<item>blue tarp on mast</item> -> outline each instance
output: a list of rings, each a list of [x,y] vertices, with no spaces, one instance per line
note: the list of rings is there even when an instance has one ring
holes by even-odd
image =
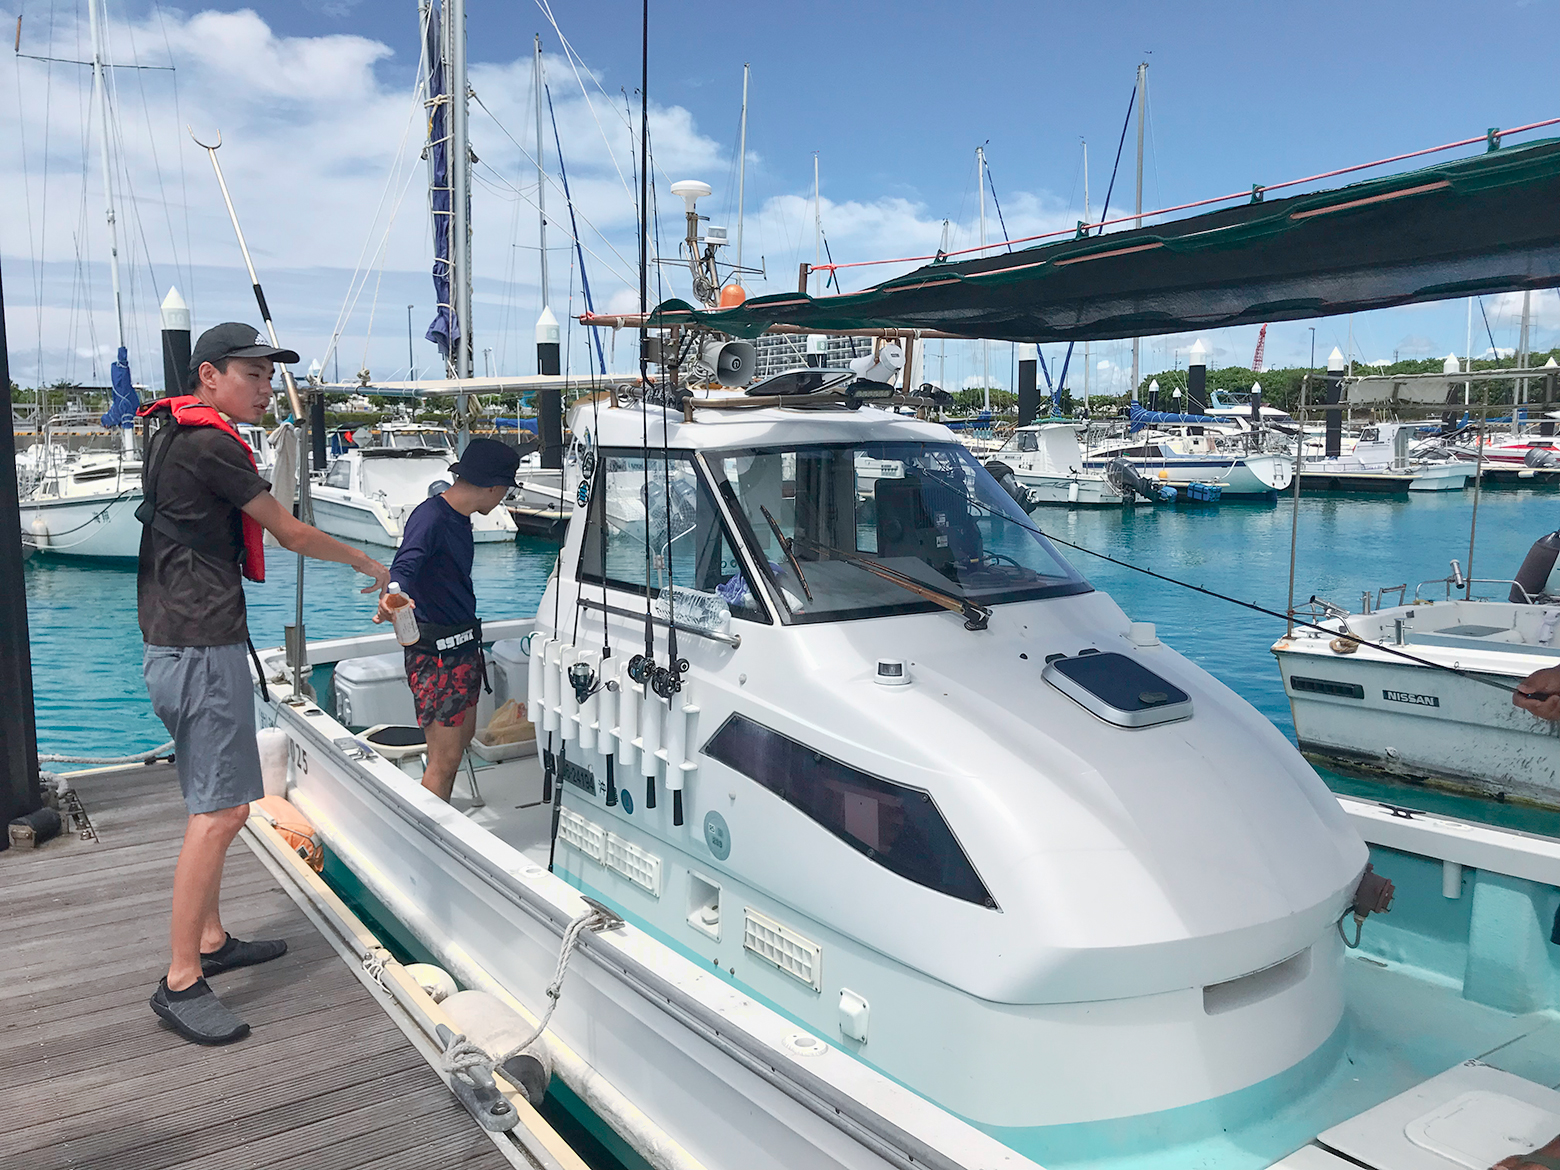
[[[1145,410],[1135,399],[1129,405],[1129,432],[1135,432],[1151,425],[1215,425],[1228,420],[1221,417],[1198,414],[1169,413]]]
[[[429,110],[428,143],[430,166],[430,190],[434,255],[432,273],[436,296],[437,312],[425,335],[426,340],[434,342],[447,360],[460,340],[460,326],[453,309],[451,248],[452,200],[449,166],[449,96],[446,82],[441,29],[443,8],[430,5],[426,33],[426,51],[428,63],[428,106]]]
[[[111,366],[111,380],[112,394],[110,407],[100,420],[102,425],[107,428],[122,427],[132,422],[140,405],[139,397],[132,384],[126,347],[119,346],[116,359]]]

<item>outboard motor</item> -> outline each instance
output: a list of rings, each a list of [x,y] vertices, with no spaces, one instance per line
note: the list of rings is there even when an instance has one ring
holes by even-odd
[[[1113,488],[1123,495],[1129,495],[1135,492],[1151,502],[1172,502],[1176,497],[1176,489],[1168,484],[1159,484],[1145,477],[1125,459],[1115,458],[1110,461],[1105,470],[1107,480]]]
[[[1508,601],[1521,604],[1527,603],[1530,597],[1535,601],[1560,597],[1560,573],[1556,573],[1556,563],[1560,556],[1560,530],[1546,535],[1532,545],[1515,577]]]
[[[985,465],[986,469],[1006,492],[1019,503],[1026,513],[1032,513],[1038,505],[1033,492],[1019,483],[1012,469],[1002,461],[992,460]]]
[[[1524,458],[1525,467],[1547,469],[1560,468],[1560,452],[1550,449],[1535,447],[1530,447]]]

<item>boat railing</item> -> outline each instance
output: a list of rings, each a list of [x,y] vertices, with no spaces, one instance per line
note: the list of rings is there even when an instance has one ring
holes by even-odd
[[[1495,579],[1465,578],[1459,572],[1455,577],[1451,576],[1423,581],[1414,587],[1415,604],[1422,602],[1421,589],[1428,584],[1443,584],[1445,588],[1445,600],[1452,600],[1451,592],[1454,587],[1468,590],[1471,596],[1471,587],[1480,584],[1510,585],[1520,592],[1526,604],[1536,604],[1536,597],[1518,582],[1511,579]]]

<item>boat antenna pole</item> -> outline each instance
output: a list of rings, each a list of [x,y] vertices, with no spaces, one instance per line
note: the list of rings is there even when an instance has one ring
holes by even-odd
[[[297,516],[306,524],[313,524],[312,500],[310,494],[310,463],[312,448],[308,419],[296,381],[286,365],[281,364],[281,373],[298,440]],[[276,329],[217,156],[222,140],[219,131],[216,143],[209,145],[200,141],[191,128],[187,127],[193,142],[206,151],[211,162],[235,233],[264,325],[273,346],[280,348]],[[287,648],[293,671],[293,702],[300,702],[305,695],[303,674],[305,670],[306,644],[304,621],[304,555],[299,553],[297,559],[296,611],[291,643]]]
[[[544,152],[542,106],[543,97],[542,50],[539,33],[535,38],[534,69],[534,82],[536,114],[536,157],[538,180],[537,204],[539,215],[539,248],[542,309],[546,310],[550,306],[545,201],[545,188],[546,180],[543,164]]]
[[[742,271],[743,249],[743,231],[745,180],[745,165],[748,95],[750,64],[744,63],[743,88],[739,140],[738,200],[737,217],[736,268],[739,275]]]

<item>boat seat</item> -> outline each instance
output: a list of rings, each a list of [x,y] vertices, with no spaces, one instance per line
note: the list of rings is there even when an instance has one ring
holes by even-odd
[[[360,737],[369,744],[381,755],[400,766],[403,760],[419,756],[425,769],[427,764],[427,745],[423,729],[417,726],[390,724],[379,724],[364,731]],[[473,809],[486,806],[480,792],[469,752],[462,755],[470,785]]]

